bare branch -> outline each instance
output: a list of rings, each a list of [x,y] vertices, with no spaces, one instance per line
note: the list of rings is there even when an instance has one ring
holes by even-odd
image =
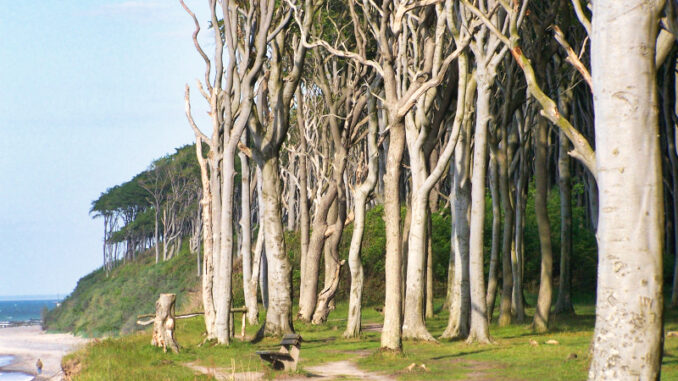
[[[401,103],[397,111],[397,117],[402,117],[409,112],[419,98],[421,96],[430,89],[437,86],[441,83],[445,76],[450,63],[462,53],[471,40],[471,36],[469,35],[464,38],[464,40],[458,45],[457,49],[448,55],[443,62],[438,72],[438,74],[429,80],[423,83],[418,87],[411,87],[399,103]]]
[[[269,34],[267,38],[267,43],[270,43],[276,36],[279,33],[285,28],[291,19],[292,13],[292,9],[291,11],[290,9],[284,18],[276,28],[276,29]]]
[[[205,82],[207,87],[210,92],[211,88],[209,81],[211,67],[211,63],[208,57],[201,47],[197,39],[197,37],[201,29],[198,21],[195,15],[186,5],[183,0],[179,0],[181,5],[192,18],[196,27],[194,31],[192,36],[195,47],[198,52],[206,63],[205,78]]]
[[[191,110],[190,95],[190,89],[187,83],[185,89],[185,112],[188,120],[193,130],[197,140],[201,140],[207,143],[211,148],[211,143],[208,137],[203,134],[197,126],[192,116]],[[199,145],[199,142],[195,143]]]
[[[593,88],[591,75],[585,66],[580,60],[577,55],[571,47],[567,41],[561,29],[556,25],[551,28],[555,31],[554,36],[557,42],[566,50],[567,56],[566,61],[576,68],[575,69],[581,73],[585,80],[588,84],[591,92],[593,93]]]
[[[295,20],[301,31],[301,42],[303,46],[309,49],[320,47],[325,49],[332,54],[339,57],[353,59],[364,65],[374,68],[379,74],[383,76],[383,70],[378,63],[353,52],[338,49],[331,46],[330,44],[323,40],[317,40],[313,42],[308,41],[307,31],[304,30],[302,22],[299,16],[297,7],[292,2],[292,0],[286,0],[294,12]]]
[[[576,15],[580,22],[587,32],[587,35],[590,36],[591,34],[591,23],[588,19],[584,13],[581,5],[580,0],[572,0],[572,2]]]
[[[395,16],[394,20],[393,31],[396,34],[400,32],[402,27],[402,20],[405,14],[410,11],[414,9],[431,5],[437,4],[442,2],[444,0],[421,0],[405,5],[402,3],[399,4],[394,16]]]
[[[523,72],[527,83],[528,90],[541,106],[540,114],[549,120],[561,129],[572,143],[575,148],[568,154],[578,159],[583,163],[595,178],[596,174],[595,153],[587,140],[579,131],[574,128],[568,120],[561,115],[555,102],[543,92],[537,82],[535,73],[530,61],[524,54],[518,43],[517,28],[511,28],[511,39],[502,34],[481,11],[471,4],[466,0],[461,0],[464,5],[468,9],[486,25],[510,50],[514,58]]]

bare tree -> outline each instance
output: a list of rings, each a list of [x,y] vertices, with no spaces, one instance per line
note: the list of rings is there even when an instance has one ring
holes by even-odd
[[[267,47],[275,6],[273,0],[252,0],[246,3],[235,3],[227,0],[221,1],[221,11],[217,12],[217,0],[210,0],[210,20],[215,40],[214,66],[215,76],[211,76],[212,63],[199,44],[197,38],[200,28],[196,17],[181,1],[182,5],[191,16],[196,26],[193,38],[196,48],[206,64],[204,84],[198,82],[198,88],[209,105],[212,124],[212,135],[208,138],[198,127],[190,114],[190,100],[187,85],[186,92],[187,116],[196,136],[196,148],[202,150],[203,141],[209,146],[207,167],[202,173],[210,179],[203,179],[204,203],[209,195],[212,209],[207,222],[212,225],[209,229],[203,229],[205,233],[212,233],[210,248],[212,252],[205,252],[205,256],[213,256],[214,272],[212,290],[202,292],[212,292],[215,310],[214,328],[212,333],[208,322],[208,337],[214,336],[221,343],[229,344],[230,338],[230,311],[232,299],[232,267],[234,243],[233,238],[233,201],[235,170],[235,152],[242,133],[249,121],[255,93],[255,83],[260,77],[267,52]]]
[[[366,169],[362,156],[358,169],[356,180],[362,178],[367,170],[365,180],[353,190],[355,219],[349,252],[349,264],[351,275],[351,284],[347,326],[343,336],[349,338],[358,337],[361,329],[361,317],[363,282],[364,273],[360,257],[360,253],[364,231],[366,207],[368,197],[376,185],[378,172],[378,150],[377,143],[378,121],[376,96],[370,94],[367,105],[368,109],[368,123]]]

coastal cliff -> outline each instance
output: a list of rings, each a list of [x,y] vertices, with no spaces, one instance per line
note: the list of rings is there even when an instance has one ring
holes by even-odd
[[[63,331],[91,337],[112,336],[129,333],[139,329],[136,325],[137,315],[152,312],[158,294],[168,292],[177,294],[177,307],[179,311],[200,309],[199,280],[196,268],[196,257],[189,252],[187,245],[172,259],[156,264],[151,250],[139,256],[134,260],[117,266],[107,275],[102,267],[80,279],[74,291],[59,306],[45,314],[44,327],[49,331]]]

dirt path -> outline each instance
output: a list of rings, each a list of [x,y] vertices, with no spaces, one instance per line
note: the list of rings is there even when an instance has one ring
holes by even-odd
[[[391,377],[377,373],[365,371],[360,369],[351,361],[338,361],[336,362],[332,362],[320,364],[316,366],[307,367],[303,368],[309,373],[308,377],[302,378],[298,378],[298,380],[305,380],[309,378],[327,380],[342,379],[340,380],[353,379],[362,379],[380,381],[391,381],[396,379]]]
[[[282,372],[279,378],[286,381],[328,380],[357,380],[392,381],[396,379],[377,373],[364,371],[360,369],[351,361],[336,361],[303,368],[307,375],[288,375]],[[264,380],[264,372],[248,372],[236,373],[227,368],[215,368],[203,366],[195,363],[186,363],[184,365],[197,372],[211,376],[218,380],[230,380],[243,381]]]
[[[208,367],[196,364],[197,363],[185,363],[183,365],[200,373],[211,376],[220,381],[224,380],[245,381],[264,380],[264,372],[248,372],[234,373],[231,369],[225,368]]]

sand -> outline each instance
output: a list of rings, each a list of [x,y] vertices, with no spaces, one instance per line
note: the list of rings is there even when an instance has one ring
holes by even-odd
[[[7,355],[14,356],[14,363],[0,368],[5,371],[18,371],[36,376],[36,380],[62,380],[61,361],[62,357],[86,344],[89,340],[69,334],[47,334],[38,326],[22,327],[4,328],[0,329],[0,355]],[[43,364],[42,374],[37,375],[36,363],[39,358]]]

